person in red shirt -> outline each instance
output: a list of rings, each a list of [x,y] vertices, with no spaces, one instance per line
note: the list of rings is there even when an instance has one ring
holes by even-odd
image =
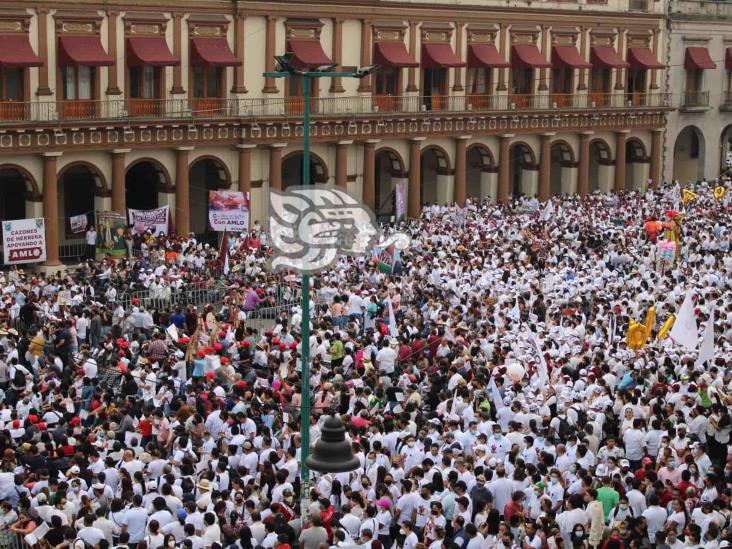
[[[516,514],[523,516],[524,512],[524,508],[523,503],[526,497],[523,491],[517,491],[513,493],[511,500],[505,505],[503,513],[504,515],[504,520],[508,523],[511,517]]]
[[[699,495],[699,488],[695,484],[691,482],[691,474],[688,469],[681,472],[681,482],[675,487],[680,491],[679,498],[686,499],[690,487],[694,492],[694,494]]]
[[[333,535],[332,522],[334,515],[334,506],[330,502],[328,498],[320,498],[319,503],[320,501],[321,509],[320,514],[322,519],[323,527],[326,529],[329,541],[333,539]]]
[[[153,425],[152,420],[146,413],[140,420],[138,426],[139,431],[142,436],[141,445],[143,447],[154,438],[152,436]]]

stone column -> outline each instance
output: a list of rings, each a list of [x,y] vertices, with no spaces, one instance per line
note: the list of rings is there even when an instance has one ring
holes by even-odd
[[[425,137],[416,137],[409,140],[409,179],[408,202],[408,217],[416,219],[420,217],[421,207],[421,144],[425,139]]]
[[[183,36],[182,23],[183,15],[180,13],[173,13],[173,53],[177,58],[182,59],[182,34]],[[173,85],[170,91],[171,94],[181,94],[185,93],[185,88],[183,87],[182,66],[182,62],[173,66]]]
[[[252,150],[257,146],[246,144],[237,144],[238,153],[238,191],[245,193],[250,193],[251,189],[251,162]]]
[[[463,41],[464,43],[463,34],[464,25],[462,22],[458,21],[455,26],[456,26],[455,52],[458,58],[462,60],[463,58]],[[464,91],[463,80],[463,67],[456,67],[454,70],[454,84],[451,91],[460,92]]]
[[[540,135],[540,149],[539,172],[538,197],[540,201],[545,201],[550,198],[551,186],[551,140],[556,132],[547,132]]]
[[[652,187],[657,188],[661,185],[662,179],[661,169],[662,141],[663,129],[659,128],[651,130],[651,141],[650,164],[650,170],[649,177],[652,181]]]
[[[418,59],[422,57],[417,55],[417,38],[419,21],[410,21],[409,26],[409,51],[413,59]],[[406,90],[408,92],[416,92],[420,90],[417,84],[417,71],[420,71],[419,67],[410,67],[408,70],[408,84]]]
[[[126,155],[132,149],[113,149],[111,153],[112,159],[112,173],[111,196],[111,210],[126,215],[126,186],[125,165]]]
[[[235,17],[235,55],[242,63],[234,67],[234,85],[231,91],[233,93],[245,94],[247,91],[245,84],[245,24],[246,16],[238,13]]]
[[[336,167],[335,182],[337,186],[346,189],[347,187],[348,165],[348,147],[354,142],[350,140],[345,140],[336,142]]]
[[[177,235],[186,235],[190,232],[189,217],[190,214],[189,209],[190,205],[189,198],[189,152],[195,149],[193,146],[176,148],[176,186],[175,190],[176,204],[176,209],[174,218],[176,231]]]
[[[61,264],[60,260],[59,217],[59,205],[57,174],[57,159],[63,154],[60,152],[48,152],[42,154],[43,168],[43,213],[45,220],[46,244],[46,266],[55,266]]]
[[[589,189],[589,170],[590,148],[590,139],[593,134],[592,131],[579,132],[579,158],[578,181],[578,194],[582,197],[587,196]]]
[[[587,60],[588,44],[590,38],[588,34],[588,27],[581,27],[580,32],[580,36],[579,53],[583,60]],[[579,69],[579,82],[577,86],[577,91],[585,91],[588,89],[589,69]]]
[[[660,30],[657,28],[653,30],[652,51],[656,59],[658,59]],[[659,89],[658,82],[658,76],[660,71],[656,69],[652,69],[650,72],[651,76],[650,86],[650,90],[655,90]],[[644,90],[645,93],[649,90]]]
[[[114,64],[108,67],[108,80],[107,95],[120,95],[122,92],[118,86],[118,74],[117,51],[117,25],[119,12],[110,10],[108,13],[108,53],[114,60]]]
[[[269,152],[270,150],[269,159],[269,189],[282,190],[282,151],[287,144],[279,143],[281,144],[276,144],[270,145]]]
[[[507,44],[506,43],[508,30],[506,24],[501,24],[499,33],[498,34],[498,49],[502,59],[506,59]],[[498,78],[496,86],[496,91],[507,91],[507,80],[508,68],[501,68],[497,70]]]
[[[332,61],[338,65],[337,69],[341,69],[342,57],[342,44],[343,22],[342,18],[334,18],[333,21],[332,48]],[[330,92],[333,93],[345,93],[341,77],[332,77],[331,81]]]
[[[372,58],[372,22],[367,19],[361,19],[361,25],[360,48],[360,58],[359,62],[362,67],[370,65]],[[367,76],[359,80],[357,92],[362,93],[370,92],[372,88],[371,83],[371,76]]]
[[[265,69],[267,72],[271,72],[275,70],[275,59],[277,20],[276,16],[268,15],[267,17],[265,41]],[[262,93],[277,93],[278,91],[274,77],[265,77],[265,84]]]
[[[455,139],[455,161],[454,184],[454,195],[453,200],[461,207],[465,206],[466,194],[466,175],[467,167],[466,163],[467,149],[467,140],[473,136],[460,136]]]
[[[49,73],[50,67],[48,49],[48,22],[49,12],[48,8],[37,8],[38,18],[38,55],[43,61],[43,65],[38,68],[39,80],[36,95],[41,96],[47,96],[53,93],[49,86]]]
[[[616,93],[621,93],[625,88],[625,73],[626,69],[620,68],[615,68],[615,84],[614,89]],[[619,29],[617,43],[618,43],[617,52],[621,58],[626,59],[625,31]]]
[[[625,191],[625,179],[626,157],[626,141],[629,130],[619,130],[615,132],[616,136],[616,141],[615,154],[616,158],[615,162],[614,185],[614,192]]]
[[[364,143],[363,163],[362,200],[365,205],[375,211],[377,206],[376,201],[375,172],[375,146],[381,140],[369,140]]]
[[[509,183],[510,161],[510,142],[514,135],[515,134],[504,134],[499,137],[499,163],[498,186],[497,198],[500,203],[507,204],[509,200]]]
[[[542,26],[541,39],[541,44],[540,48],[542,56],[545,60],[550,57],[549,52],[550,45],[549,40],[549,31],[550,27],[546,25]],[[540,79],[538,87],[538,91],[548,91],[549,68],[541,68],[539,71]],[[531,91],[536,94],[536,89]]]

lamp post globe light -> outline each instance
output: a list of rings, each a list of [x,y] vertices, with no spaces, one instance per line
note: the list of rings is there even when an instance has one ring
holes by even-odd
[[[315,456],[309,457],[310,444],[310,421],[311,409],[310,386],[310,276],[302,273],[301,368],[301,383],[302,399],[300,419],[301,423],[301,457],[300,468],[301,490],[301,522],[305,524],[308,506],[310,475],[310,469],[322,472],[344,472],[356,469],[360,464],[352,454],[350,445],[345,438],[345,429],[338,418],[331,416],[326,420],[322,432],[322,436],[315,449]],[[302,77],[303,111],[303,168],[302,178],[303,186],[310,185],[310,153],[311,79],[324,77],[363,78],[380,69],[379,65],[371,65],[348,71],[334,71],[336,64],[323,65],[313,69],[295,67],[292,53],[275,56],[276,71],[263,73],[265,77],[280,78]]]

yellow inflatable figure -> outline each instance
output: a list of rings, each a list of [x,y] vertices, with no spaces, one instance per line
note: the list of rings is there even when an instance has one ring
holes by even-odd
[[[659,331],[657,335],[657,340],[662,340],[668,333],[674,325],[676,318],[672,313],[664,323]]]
[[[714,198],[719,201],[723,198],[726,192],[726,188],[725,187],[720,185],[714,188],[713,193]]]
[[[682,192],[682,200],[684,204],[687,204],[693,201],[697,197],[697,193],[694,192],[688,189],[683,189]]]
[[[655,307],[649,307],[647,314],[645,324],[643,324],[631,319],[626,336],[627,342],[629,347],[634,350],[639,350],[645,345],[650,335],[655,324],[656,315],[655,314]]]

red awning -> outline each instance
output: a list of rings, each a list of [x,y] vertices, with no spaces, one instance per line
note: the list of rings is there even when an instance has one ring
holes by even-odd
[[[525,44],[523,45],[514,45],[512,49],[511,66],[518,67],[543,68],[552,67],[552,64],[546,60],[539,50],[535,45]]]
[[[130,66],[146,66],[161,67],[177,65],[181,62],[171,53],[167,45],[165,38],[161,36],[139,36],[127,38],[127,64]]]
[[[732,69],[732,47],[728,47],[727,49],[726,47],[725,60],[725,68],[728,69]]]
[[[287,51],[292,53],[294,58],[292,63],[296,66],[306,68],[316,68],[325,65],[331,65],[333,62],[324,51],[319,40],[305,40],[299,39],[297,40],[289,40],[287,44]]]
[[[654,53],[648,48],[629,48],[628,53],[628,57],[631,67],[638,69],[661,69],[666,67],[657,60]]]
[[[86,35],[84,36],[60,36],[58,42],[59,48],[58,55],[59,65],[64,66],[74,65],[87,66],[109,66],[113,65],[115,61],[112,56],[106,53],[101,43],[99,36],[95,35]]]
[[[624,61],[612,46],[596,46],[591,48],[591,61],[593,66],[603,68],[627,68],[631,65],[628,62]]]
[[[195,65],[209,65],[217,67],[231,67],[241,65],[242,61],[236,57],[229,47],[226,38],[220,37],[211,37],[203,38],[200,37],[191,39],[191,62]]]
[[[685,53],[685,58],[684,65],[685,69],[712,69],[716,68],[716,64],[711,58],[708,49],[705,47],[687,47]]]
[[[399,41],[391,42],[376,42],[374,48],[374,63],[386,67],[415,67],[419,65],[412,56],[408,52],[404,43]]]
[[[428,43],[423,45],[421,66],[425,68],[438,68],[461,67],[465,65],[453,51],[451,44],[447,43]]]
[[[474,67],[499,68],[509,67],[510,65],[500,54],[494,44],[483,43],[479,44],[468,44],[468,66]]]
[[[38,67],[44,65],[43,60],[34,53],[27,35],[0,35],[0,66],[10,68]]]
[[[575,69],[582,69],[591,68],[592,66],[589,62],[585,61],[579,53],[576,47],[572,45],[560,45],[558,46],[553,46],[552,54],[553,64],[556,67],[567,67]]]

